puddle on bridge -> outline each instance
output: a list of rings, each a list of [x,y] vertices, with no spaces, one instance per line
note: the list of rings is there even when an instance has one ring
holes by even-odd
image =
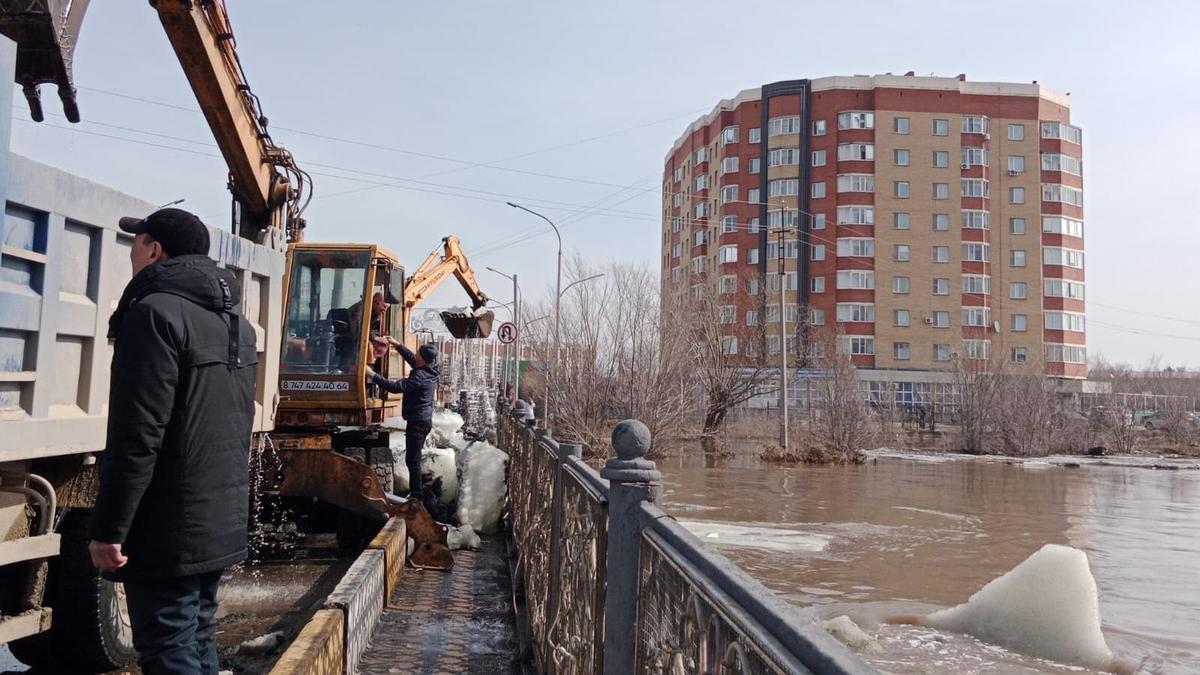
[[[847,614],[879,639],[883,652],[868,659],[877,667],[892,673],[1082,672],[1015,654],[967,637],[914,626],[879,626],[885,616],[922,613],[960,603],[1047,543],[1069,544],[1086,552],[1099,589],[1104,636],[1117,656],[1146,673],[1179,674],[1200,672],[1200,540],[1200,471],[1170,471],[1114,466],[1054,467],[1041,463],[1031,467],[979,461],[924,461],[886,457],[854,467],[765,466],[749,455],[724,458],[697,454],[658,461],[665,478],[663,502],[669,511],[753,575],[797,605],[812,608],[822,619]]]

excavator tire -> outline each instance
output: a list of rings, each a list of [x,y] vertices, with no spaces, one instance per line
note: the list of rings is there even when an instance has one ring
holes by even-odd
[[[129,666],[136,661],[137,653],[133,646],[131,626],[122,585],[103,579],[92,563],[87,548],[90,510],[72,509],[65,514],[58,530],[62,538],[59,556],[50,559],[45,604],[53,609],[51,629],[45,632],[9,644],[15,657],[39,672],[101,673]]]

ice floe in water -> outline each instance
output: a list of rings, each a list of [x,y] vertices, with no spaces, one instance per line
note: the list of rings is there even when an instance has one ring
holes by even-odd
[[[925,625],[937,629],[968,634],[986,642],[1026,654],[1063,663],[1108,670],[1118,667],[1102,633],[1097,587],[1084,553],[1072,547],[1048,544],[1013,569],[987,584],[961,605],[929,614],[920,621]]]
[[[822,622],[822,627],[835,638],[844,644],[857,651],[864,654],[877,654],[883,651],[878,641],[859,627],[855,622],[846,615],[842,615]]]
[[[819,552],[826,549],[830,541],[829,537],[808,532],[771,527],[767,525],[691,520],[679,520],[678,522],[704,542],[718,546],[746,547],[781,552]]]

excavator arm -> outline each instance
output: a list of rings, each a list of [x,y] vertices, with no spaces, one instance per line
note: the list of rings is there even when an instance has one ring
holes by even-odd
[[[477,337],[489,337],[494,314],[490,311],[481,311],[489,300],[479,287],[474,272],[460,246],[460,240],[453,235],[443,238],[441,247],[433,250],[407,280],[403,300],[405,315],[410,316],[415,306],[425,299],[430,292],[449,276],[453,274],[471,299],[474,312],[466,313],[442,312],[442,318],[451,334],[456,338]]]
[[[224,0],[150,0],[182,67],[228,167],[230,188],[237,210],[237,231],[243,237],[261,243],[282,246],[275,234],[285,232],[289,241],[300,241],[304,225],[302,197],[310,185],[307,174],[298,168],[290,153],[273,142],[267,130],[267,120],[244,76]],[[87,0],[39,0],[31,2],[0,2],[0,32],[17,42],[18,83],[22,85],[35,122],[44,119],[38,89],[41,83],[56,83],[68,121],[80,121],[71,65]]]

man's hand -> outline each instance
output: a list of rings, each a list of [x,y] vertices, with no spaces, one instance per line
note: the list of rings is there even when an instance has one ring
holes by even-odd
[[[402,345],[402,343],[391,336],[387,336],[385,338],[390,346],[394,347],[398,347]]]
[[[364,366],[365,377],[369,380],[375,375],[375,371],[369,366]]]
[[[88,547],[91,559],[96,568],[105,572],[112,572],[122,567],[128,562],[128,558],[122,554],[122,545],[90,541]]]
[[[385,347],[392,345],[392,338],[389,336],[374,336],[369,339],[373,343]]]

